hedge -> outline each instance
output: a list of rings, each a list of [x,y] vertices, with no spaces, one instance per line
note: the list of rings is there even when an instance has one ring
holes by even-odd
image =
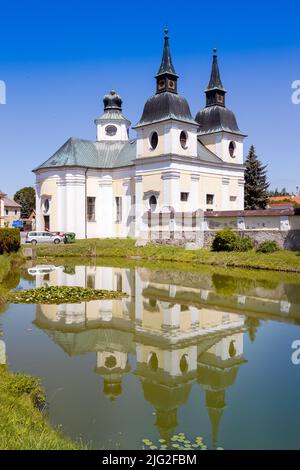
[[[11,228],[1,228],[0,231],[0,255],[3,255],[5,253],[17,252],[20,248],[20,233],[19,229]]]

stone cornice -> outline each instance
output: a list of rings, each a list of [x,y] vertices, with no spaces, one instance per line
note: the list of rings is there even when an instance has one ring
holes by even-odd
[[[180,177],[180,172],[175,170],[170,170],[172,171],[166,171],[161,174],[161,178],[162,180],[173,179],[179,179]]]
[[[185,164],[189,164],[194,165],[198,167],[200,166],[212,168],[236,170],[244,170],[245,166],[242,164],[237,164],[225,162],[216,163],[214,162],[206,162],[196,157],[183,156],[176,154],[168,154],[166,155],[161,155],[150,157],[139,157],[134,160],[136,167],[141,166],[153,165],[153,163],[164,163],[177,162]]]

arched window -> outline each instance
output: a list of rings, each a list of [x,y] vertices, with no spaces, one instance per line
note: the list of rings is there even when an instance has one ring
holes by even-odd
[[[153,150],[157,147],[158,143],[158,135],[156,131],[155,132],[151,132],[153,133],[151,134],[149,139],[150,147]]]
[[[157,205],[157,199],[155,195],[152,195],[149,200],[149,204],[150,210],[151,212],[155,212]]]
[[[158,359],[156,353],[152,352],[150,355],[148,362],[149,367],[152,371],[156,371],[158,368]]]
[[[181,131],[180,136],[180,143],[182,148],[185,149],[187,148],[187,133],[185,131]]]
[[[229,153],[231,157],[234,157],[235,148],[236,148],[235,144],[232,140],[229,145]]]

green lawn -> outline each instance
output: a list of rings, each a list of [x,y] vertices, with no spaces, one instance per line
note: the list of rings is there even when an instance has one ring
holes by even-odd
[[[270,270],[292,272],[300,272],[300,252],[284,250],[269,254],[257,253],[253,250],[246,252],[213,252],[208,249],[188,250],[178,247],[149,244],[143,247],[136,247],[134,239],[92,239],[88,240],[78,240],[75,244],[63,245],[42,245],[38,246],[37,251],[38,257],[42,258],[73,257],[116,257],[157,261],[168,261],[186,263],[193,265],[200,264],[219,266]]]
[[[73,450],[80,448],[78,446],[62,436],[59,430],[53,429],[48,423],[45,415],[38,410],[37,406],[44,407],[44,396],[37,379],[23,374],[13,374],[9,372],[5,366],[0,366],[0,450],[60,450],[64,449]]]

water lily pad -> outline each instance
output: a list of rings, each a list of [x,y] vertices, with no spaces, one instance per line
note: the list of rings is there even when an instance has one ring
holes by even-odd
[[[94,289],[75,286],[49,286],[25,290],[19,290],[15,292],[11,292],[8,297],[8,301],[12,303],[50,304],[77,303],[94,300],[113,299],[120,299],[126,296],[126,294],[121,292]]]

